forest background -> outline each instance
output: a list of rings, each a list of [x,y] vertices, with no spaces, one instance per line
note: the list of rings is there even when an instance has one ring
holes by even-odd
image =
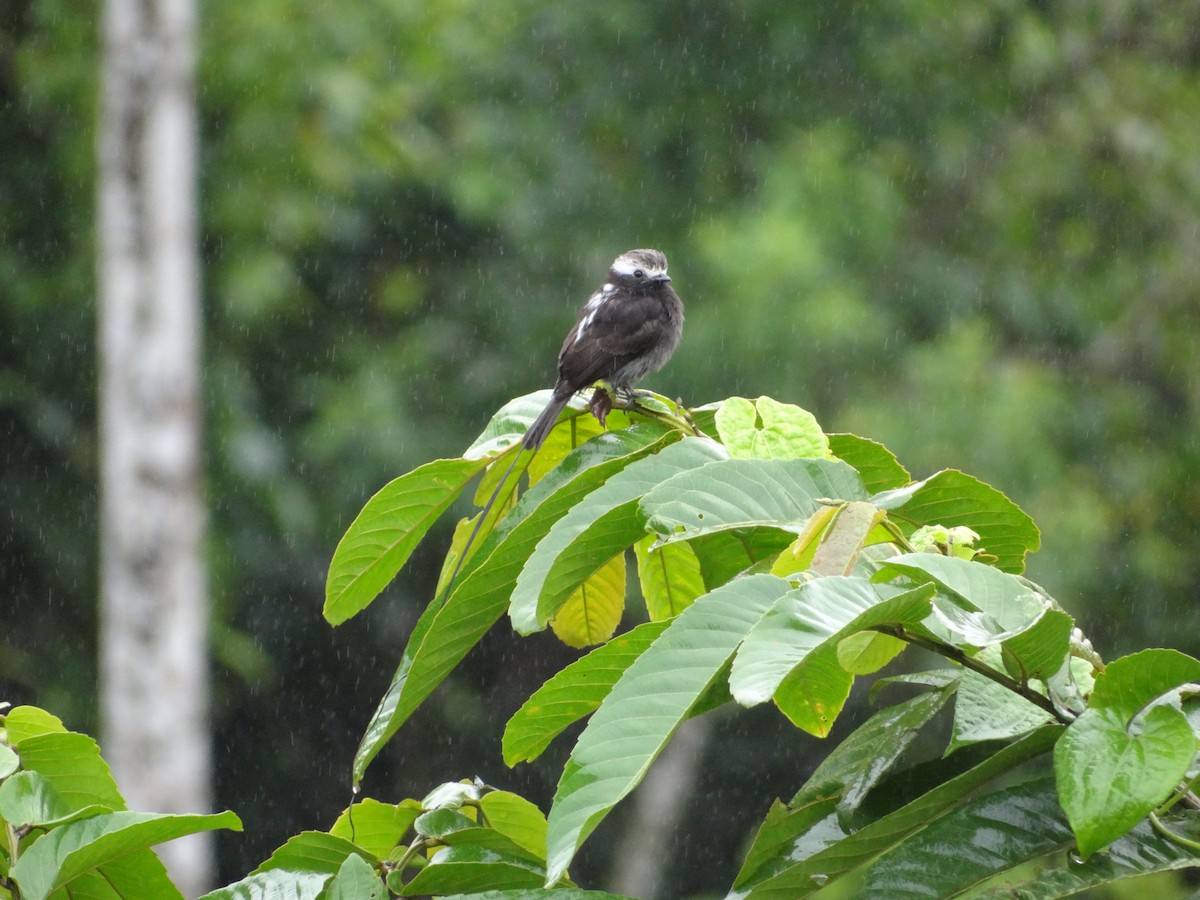
[[[1155,645],[1200,655],[1200,362],[1200,3],[1111,0],[854,3],[577,3],[385,0],[208,0],[200,10],[199,100],[208,553],[212,599],[213,725],[217,807],[237,810],[248,830],[219,837],[220,882],[241,876],[296,830],[327,826],[347,801],[350,757],[430,590],[452,521],[441,522],[405,579],[365,616],[332,632],[320,617],[325,570],[336,541],[362,503],[387,480],[433,457],[458,455],[506,398],[550,385],[561,336],[615,254],[641,245],[664,249],[688,312],[684,341],[671,364],[647,385],[692,405],[729,395],[767,395],[811,409],[826,429],[852,431],[886,443],[919,477],[953,465],[1000,487],[1035,517],[1045,538],[1028,571],[1068,608],[1107,656]],[[0,699],[44,705],[77,729],[97,733],[97,532],[96,147],[99,51],[97,4],[60,0],[3,0],[0,20]],[[422,795],[440,781],[476,775],[547,805],[567,747],[512,772],[500,762],[499,729],[532,689],[574,655],[547,634],[520,641],[498,629],[379,759],[365,788],[383,800]],[[773,797],[792,793],[828,748],[761,709],[716,721],[670,854],[672,892],[679,897],[727,884],[745,840]],[[601,887],[629,816],[616,814],[589,844],[573,875]]]

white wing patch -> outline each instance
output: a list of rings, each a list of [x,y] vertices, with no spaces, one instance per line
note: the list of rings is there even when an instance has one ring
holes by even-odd
[[[580,321],[572,345],[578,344],[603,304],[612,296],[615,287],[607,282],[603,287],[592,295],[584,306],[585,314]]]

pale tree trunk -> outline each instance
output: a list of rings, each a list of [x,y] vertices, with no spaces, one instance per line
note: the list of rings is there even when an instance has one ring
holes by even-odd
[[[609,891],[643,900],[653,900],[661,894],[665,875],[672,860],[668,852],[697,783],[704,751],[712,726],[711,717],[698,717],[682,723],[633,797],[633,814],[619,841],[609,881]]]
[[[98,210],[101,482],[101,704],[104,751],[131,809],[160,812],[208,812],[211,804],[206,641],[207,589],[203,551],[205,512],[201,496],[200,407],[200,310],[196,211],[195,0],[105,0],[103,7],[103,84],[99,120],[99,206]],[[203,834],[158,848],[182,893],[194,897],[208,888],[213,869],[211,836]]]

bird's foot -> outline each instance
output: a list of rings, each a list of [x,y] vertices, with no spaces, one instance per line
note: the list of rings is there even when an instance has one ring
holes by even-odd
[[[605,426],[607,415],[613,408],[613,398],[609,391],[602,387],[597,387],[593,393],[590,403],[591,412],[603,428]]]

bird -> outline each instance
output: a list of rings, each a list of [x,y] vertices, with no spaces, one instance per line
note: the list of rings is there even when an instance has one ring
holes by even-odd
[[[536,450],[540,447],[573,395],[601,380],[619,394],[629,395],[635,383],[664,366],[680,343],[684,316],[682,302],[671,285],[666,256],[658,250],[635,248],[616,257],[603,284],[595,290],[578,312],[577,321],[565,337],[557,361],[557,378],[550,400],[523,437],[524,449]],[[609,392],[601,387],[592,398],[592,410],[602,425],[613,401]]]
[[[595,290],[579,311],[576,322],[564,339],[557,361],[557,377],[550,400],[522,437],[522,453],[515,454],[477,518],[440,596],[448,597],[481,529],[520,457],[532,459],[556,423],[559,415],[576,393],[602,381],[606,386],[597,387],[591,401],[592,412],[602,424],[614,401],[607,388],[632,400],[634,383],[665,365],[680,342],[683,324],[683,303],[671,286],[665,254],[655,249],[638,249],[625,252],[615,259],[603,284]]]

